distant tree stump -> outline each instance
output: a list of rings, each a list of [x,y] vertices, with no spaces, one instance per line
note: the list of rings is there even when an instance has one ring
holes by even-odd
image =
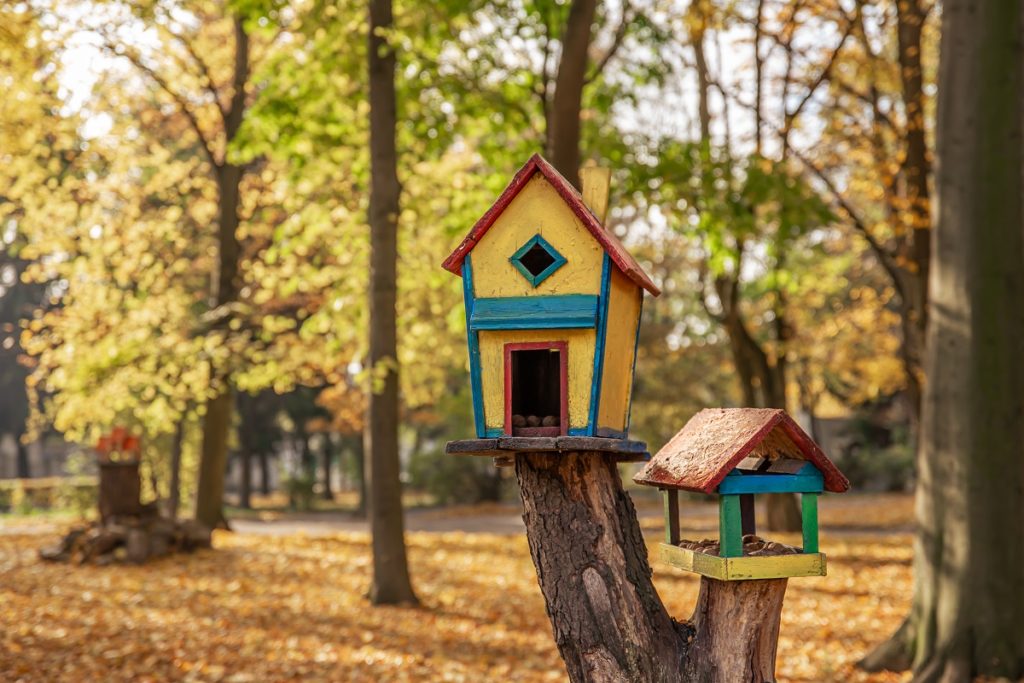
[[[725,582],[702,577],[700,596],[690,623],[677,623],[669,616],[652,583],[647,551],[631,499],[623,488],[613,456],[597,452],[545,453],[516,453],[515,462],[529,544],[557,646],[572,682],[673,681],[720,683],[772,681],[786,579]]]
[[[101,461],[99,465],[99,485],[98,502],[101,521],[105,522],[114,517],[139,515],[141,511],[141,483],[139,471],[139,461],[117,462]]]

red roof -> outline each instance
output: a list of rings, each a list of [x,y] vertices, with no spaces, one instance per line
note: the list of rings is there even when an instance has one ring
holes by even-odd
[[[465,258],[532,177],[540,172],[551,184],[620,270],[631,280],[657,297],[661,290],[654,284],[635,259],[615,236],[604,228],[584,202],[578,191],[548,162],[538,154],[534,154],[519,171],[495,203],[474,226],[461,243],[442,264],[445,269],[457,275],[461,275],[461,267]]]
[[[842,492],[849,488],[849,482],[806,433],[782,409],[742,409],[705,409],[693,417],[645,466],[634,478],[636,483],[667,488],[681,489],[709,494],[746,456],[759,455],[773,460],[782,457],[812,462],[823,475],[825,491]]]

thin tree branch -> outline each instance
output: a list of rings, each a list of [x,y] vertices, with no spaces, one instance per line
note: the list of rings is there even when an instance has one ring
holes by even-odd
[[[838,79],[832,82],[841,90],[868,105],[872,107],[874,115],[896,135],[902,136],[902,130],[886,113],[876,106],[876,103],[871,95],[858,91],[855,87],[841,79]]]
[[[832,180],[824,171],[797,149],[790,145],[790,151],[827,189],[835,204],[846,213],[855,229],[861,234],[878,259],[883,268],[890,277],[896,290],[903,299],[904,289],[902,283],[902,273],[893,256],[872,234],[865,221],[845,198]]]
[[[825,66],[818,75],[816,79],[808,87],[807,92],[795,108],[790,112],[786,113],[786,122],[785,130],[787,131],[806,105],[812,98],[817,90],[825,81],[830,79],[831,73],[837,61],[839,55],[853,31],[855,25],[853,21],[849,21],[843,34],[840,40],[832,52]]]
[[[125,58],[155,82],[159,88],[165,92],[172,99],[189,122],[190,126],[199,139],[201,147],[214,168],[219,168],[220,164],[217,159],[210,142],[203,131],[195,114],[190,107],[184,96],[173,89],[164,77],[143,62],[139,54],[134,50],[128,49],[118,52],[115,46],[108,42],[104,44],[104,48],[116,56],[120,56]]]
[[[194,63],[199,72],[201,80],[205,80],[204,87],[207,92],[211,95],[222,117],[222,121],[226,116],[226,112],[221,102],[220,94],[217,88],[211,72],[206,62],[198,53],[195,49],[195,45],[183,35],[175,33],[165,25],[162,27],[170,37],[180,44]]]
[[[584,79],[584,85],[591,83],[599,77],[608,63],[614,56],[622,45],[629,26],[633,18],[633,6],[628,2],[623,2],[622,17],[614,35],[612,44],[595,66],[593,71]]]

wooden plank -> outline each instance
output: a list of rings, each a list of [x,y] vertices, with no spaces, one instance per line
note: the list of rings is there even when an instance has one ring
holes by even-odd
[[[591,437],[536,437],[502,436],[496,438],[449,441],[446,445],[445,453],[453,455],[501,456],[516,452],[562,452],[566,453],[585,452],[594,452],[607,453],[620,462],[643,462],[651,457],[643,442],[602,439]],[[592,441],[601,442],[595,446]],[[576,443],[582,439],[584,443]]]
[[[665,526],[665,542],[674,546],[679,542],[680,538],[679,515],[678,492],[676,489],[666,489],[662,491]]]
[[[599,299],[597,295],[568,294],[525,297],[485,298],[476,299],[470,322],[470,330],[544,329],[565,328],[592,328],[597,325],[599,310]]]
[[[501,450],[520,451],[526,452],[531,451],[552,451],[557,450],[556,441],[557,437],[523,437],[513,436],[511,437],[502,437],[497,440],[497,448]]]
[[[811,554],[800,554],[730,558],[726,560],[725,580],[745,580],[813,576],[826,576],[826,560],[824,554],[818,553]]]
[[[445,448],[445,454],[467,454],[480,453],[484,452],[489,453],[497,449],[498,439],[467,439],[467,440],[448,441]]]
[[[582,186],[582,193],[583,201],[600,223],[604,223],[607,211],[610,187],[611,169],[606,167],[587,166],[579,169],[580,182]]]
[[[742,494],[739,496],[740,502],[741,530],[744,536],[750,534],[756,534],[756,527],[754,497],[753,494]]]
[[[745,471],[757,472],[766,461],[765,458],[757,456],[748,456],[742,460],[736,465],[735,469]]]
[[[719,557],[696,552],[690,549],[664,544],[660,544],[661,558],[666,563],[683,570],[722,580],[726,579],[726,563],[724,559]]]
[[[606,438],[600,437],[586,437],[564,436],[557,439],[558,450],[571,451],[603,451],[629,453],[643,453],[647,451],[647,446],[645,442],[639,441]]]
[[[817,509],[818,494],[812,493],[804,493],[801,497],[802,518],[803,550],[804,553],[817,553],[819,548],[818,514]]]
[[[677,568],[712,578],[727,581],[819,576],[825,576],[827,572],[827,557],[822,553],[767,556],[724,558],[662,543],[659,547],[661,560]]]
[[[722,480],[717,489],[719,494],[766,493],[802,493],[806,492],[819,493],[823,490],[823,478],[819,471],[812,474],[789,475],[785,474],[757,474],[749,475],[735,474],[728,476]]]
[[[813,471],[817,471],[812,464],[804,460],[800,460],[792,458],[779,458],[769,461],[768,467],[763,471],[769,473],[794,474],[804,472],[809,473]]]
[[[735,495],[719,495],[719,526],[720,556],[725,557],[737,557],[742,555],[742,533],[739,498]]]

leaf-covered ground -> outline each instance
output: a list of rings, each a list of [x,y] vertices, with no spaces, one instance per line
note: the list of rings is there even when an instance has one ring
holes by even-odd
[[[370,608],[364,599],[369,573],[368,539],[364,533],[340,532],[321,537],[217,533],[214,551],[167,559],[142,567],[72,567],[39,563],[35,551],[50,538],[9,528],[0,535],[0,680],[7,681],[389,681],[559,681],[564,679],[524,536],[458,532],[409,534],[410,554],[416,588],[424,604],[419,608]],[[855,670],[852,663],[897,626],[909,603],[911,538],[906,528],[910,502],[903,496],[851,496],[826,500],[822,508],[823,549],[828,555],[829,577],[789,581],[777,665],[782,681],[893,681],[905,678],[891,674],[869,676]],[[656,562],[654,568],[658,590],[675,618],[687,618],[696,598],[697,579]],[[683,521],[703,534],[713,520],[712,507],[692,506]],[[658,523],[648,506],[640,507],[651,545],[656,544]]]

